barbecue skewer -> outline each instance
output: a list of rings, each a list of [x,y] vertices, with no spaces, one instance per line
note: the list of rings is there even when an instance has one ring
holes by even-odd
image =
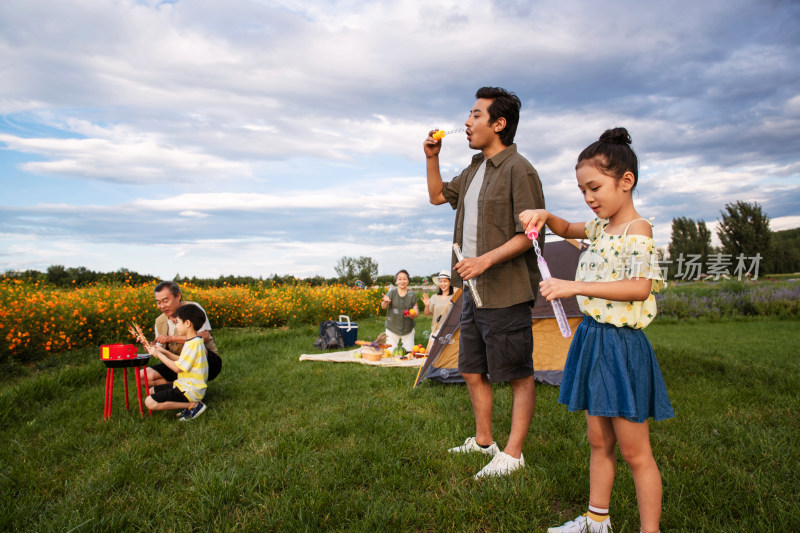
[[[140,326],[136,322],[132,322],[132,326],[129,329],[130,333],[139,340],[144,347],[148,350],[150,349],[151,345],[145,336]]]

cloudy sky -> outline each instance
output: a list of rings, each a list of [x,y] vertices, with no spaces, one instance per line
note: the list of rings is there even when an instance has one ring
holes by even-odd
[[[454,211],[427,203],[422,143],[429,129],[461,127],[481,85],[502,86],[517,93],[524,103],[516,144],[541,174],[548,208],[572,221],[590,218],[576,185],[573,167],[578,153],[610,126],[628,127],[641,163],[637,209],[655,220],[658,245],[668,244],[672,217],[685,216],[714,223],[726,202],[759,201],[777,229],[800,228],[800,2],[779,0],[633,1],[491,0],[225,0],[2,0],[0,14],[0,270],[46,269],[52,263],[107,272],[123,268],[164,277],[238,275],[332,276],[341,256],[370,256],[384,275],[405,267],[414,275],[427,275],[448,266]],[[471,153],[462,134],[445,137],[442,156],[443,176],[452,177],[468,164]]]

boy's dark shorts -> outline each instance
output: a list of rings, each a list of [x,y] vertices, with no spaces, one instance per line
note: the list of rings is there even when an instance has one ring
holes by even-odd
[[[506,308],[492,309],[481,309],[476,307],[470,291],[465,289],[462,297],[464,298],[460,327],[458,368],[461,373],[486,374],[491,383],[508,382],[534,375],[531,307],[526,301]]]
[[[221,357],[216,353],[212,351],[207,351],[207,359],[209,367],[208,381],[212,381],[220,373],[222,364]],[[159,363],[150,367],[163,377],[162,378],[169,382],[174,382],[177,378],[177,374],[164,363]]]
[[[163,384],[153,387],[154,391],[151,395],[152,399],[158,403],[170,402],[191,403],[191,401],[176,387],[171,383]]]

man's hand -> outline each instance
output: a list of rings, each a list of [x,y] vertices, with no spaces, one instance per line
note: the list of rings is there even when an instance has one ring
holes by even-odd
[[[491,262],[483,256],[478,257],[471,257],[465,258],[457,263],[456,263],[455,268],[463,280],[466,281],[480,275],[492,266]]]
[[[428,136],[425,140],[423,146],[426,158],[430,158],[437,157],[441,150],[442,144],[442,140],[437,140],[433,138],[433,134],[438,130],[434,129],[430,131]]]
[[[155,338],[154,342],[160,344],[167,344],[173,340],[171,340],[171,336],[167,335],[159,335],[159,336]]]

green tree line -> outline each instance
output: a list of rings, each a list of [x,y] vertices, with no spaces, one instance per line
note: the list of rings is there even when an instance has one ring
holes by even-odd
[[[269,287],[278,286],[295,286],[299,284],[317,286],[332,284],[354,285],[359,279],[367,286],[377,285],[384,286],[394,282],[394,275],[377,275],[378,264],[374,259],[367,257],[354,258],[342,257],[334,268],[339,276],[328,278],[321,276],[298,278],[292,275],[280,276],[276,274],[267,277],[241,276],[226,275],[215,278],[204,278],[176,275],[172,280],[180,284],[189,284],[200,287],[249,286]],[[77,287],[100,283],[117,284],[127,283],[133,285],[161,281],[158,277],[134,272],[127,269],[122,269],[108,273],[92,271],[84,267],[66,267],[62,265],[52,265],[44,272],[36,270],[8,271],[0,275],[0,278],[21,280],[27,282],[45,284],[58,287]],[[411,285],[422,284],[424,276],[412,276]],[[435,283],[434,274],[428,277],[431,284]]]
[[[92,271],[84,267],[73,267],[67,268],[62,265],[52,265],[44,272],[29,269],[24,271],[8,271],[2,274],[2,278],[20,280],[32,283],[46,284],[60,287],[77,286],[84,286],[97,283],[107,283],[112,284],[127,283],[136,285],[158,280],[155,276],[141,274],[125,269],[121,269],[114,272],[105,273]]]
[[[739,201],[724,205],[716,232],[722,246],[713,247],[711,243],[711,233],[705,221],[682,217],[673,219],[671,238],[668,248],[669,256],[669,276],[673,278],[695,278],[694,273],[708,274],[709,265],[716,265],[718,273],[726,268],[732,276],[739,265],[740,258],[744,258],[745,266],[754,276],[756,262],[758,275],[800,272],[800,228],[775,232],[771,230],[768,216],[759,204]]]

